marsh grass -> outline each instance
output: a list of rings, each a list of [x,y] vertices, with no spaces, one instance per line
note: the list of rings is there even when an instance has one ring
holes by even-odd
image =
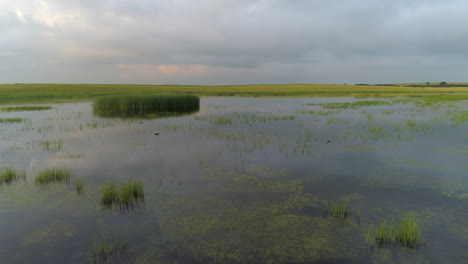
[[[104,237],[98,238],[93,241],[92,254],[93,259],[94,263],[108,263],[112,257],[125,255],[126,251],[126,246],[127,242],[123,239],[117,240],[112,240],[105,236]]]
[[[50,168],[43,170],[38,173],[35,179],[35,183],[40,184],[45,184],[57,182],[57,183],[64,182],[68,182],[71,178],[71,169],[69,168]]]
[[[174,116],[192,113],[199,111],[200,98],[196,96],[186,95],[175,96],[115,96],[98,98],[93,101],[93,111],[95,115],[102,117],[111,117],[130,118],[134,117],[143,118],[154,118],[168,116]]]
[[[408,248],[417,248],[423,245],[422,234],[419,225],[414,217],[406,216],[396,225],[389,223],[385,220],[376,227],[369,229],[368,236],[370,243],[374,242],[380,247],[386,246],[397,245]]]
[[[51,140],[48,140],[41,142],[42,146],[43,146],[44,150],[55,152],[57,152],[61,150],[63,146],[63,141],[61,140],[54,140],[56,141]]]
[[[4,107],[0,108],[1,111],[4,112],[11,112],[28,111],[38,111],[49,110],[53,108],[50,106],[16,106],[14,107]]]
[[[347,103],[327,103],[321,104],[322,107],[326,109],[349,109],[347,108],[355,109],[360,107],[373,106],[386,105],[390,105],[391,103],[387,101],[385,101],[379,100],[381,101],[375,100],[377,101],[358,101],[350,103],[346,102]]]
[[[12,168],[8,167],[9,168],[5,168],[0,171],[0,185],[5,184],[9,184],[15,181],[24,180],[25,178],[25,171],[23,171],[19,172]]]
[[[20,118],[0,118],[0,123],[20,123],[24,121],[24,119]]]
[[[458,123],[461,123],[468,122],[468,111],[464,111],[460,112],[453,116],[452,120]]]
[[[322,209],[325,215],[327,215],[340,219],[345,219],[350,216],[350,210],[349,203],[348,199],[340,199],[336,200],[326,200],[322,201]]]
[[[136,181],[130,180],[129,182],[118,186],[112,183],[107,183],[103,188],[101,194],[101,204],[107,207],[111,207],[114,205],[118,205],[122,208],[123,207],[129,207],[144,201],[144,192],[143,183],[140,181]]]

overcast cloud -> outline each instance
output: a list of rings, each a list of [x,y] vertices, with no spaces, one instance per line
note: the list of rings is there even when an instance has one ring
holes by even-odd
[[[431,81],[468,81],[468,1],[463,0],[257,0],[23,0],[0,0],[0,83],[33,82],[66,83],[139,83],[162,84],[235,84],[268,83],[376,83]]]

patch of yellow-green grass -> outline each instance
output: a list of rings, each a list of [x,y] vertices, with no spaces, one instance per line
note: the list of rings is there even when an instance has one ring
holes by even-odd
[[[0,118],[0,123],[20,123],[24,121],[24,119],[20,118]]]
[[[202,96],[232,96],[255,97],[358,97],[362,98],[373,97],[418,96],[432,96],[431,100],[459,100],[468,99],[468,87],[407,87],[403,86],[335,85],[307,84],[251,85],[202,86],[186,85],[135,85],[123,84],[119,85],[113,84],[4,84],[0,86],[0,102],[5,103],[16,101],[38,101],[62,99],[88,99],[102,96],[115,95],[153,95],[168,94],[173,95],[188,94]]]
[[[1,111],[4,112],[12,112],[29,111],[38,111],[49,110],[53,108],[50,106],[16,106],[14,107],[4,107],[0,108]]]

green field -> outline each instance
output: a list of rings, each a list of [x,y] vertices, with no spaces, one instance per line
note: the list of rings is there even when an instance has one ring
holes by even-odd
[[[345,85],[296,84],[294,85],[250,85],[228,86],[197,86],[175,85],[140,85],[118,84],[0,84],[0,103],[27,101],[50,100],[87,99],[109,95],[121,95],[178,94],[189,94],[201,96],[232,96],[255,97],[384,97],[407,96],[444,96],[445,100],[460,99],[468,99],[468,87],[410,87],[406,84],[400,84],[397,86]]]

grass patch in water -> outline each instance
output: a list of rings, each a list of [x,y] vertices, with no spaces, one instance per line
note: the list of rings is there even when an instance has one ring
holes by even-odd
[[[126,244],[127,244],[125,240],[118,240],[112,241],[106,237],[101,237],[93,241],[92,254],[93,259],[95,263],[108,263],[112,257],[125,255],[126,250]]]
[[[350,103],[349,102],[343,103],[328,103],[320,104],[323,108],[328,109],[346,109],[350,108],[355,109],[360,107],[371,106],[388,105],[392,104],[390,102],[386,101],[381,101],[375,100],[377,101],[358,101]]]
[[[28,111],[38,111],[49,110],[53,108],[50,106],[16,106],[14,107],[4,107],[0,108],[1,111],[4,112],[11,112]]]
[[[349,203],[348,199],[340,199],[336,200],[326,200],[322,201],[322,208],[325,215],[327,215],[340,219],[345,219],[349,216],[350,210]]]
[[[143,118],[154,118],[168,116],[174,116],[193,113],[199,111],[200,98],[196,96],[186,95],[179,96],[115,96],[98,98],[93,101],[93,113],[98,116],[103,117],[111,117],[130,118],[134,117]]]
[[[46,184],[56,182],[67,182],[70,180],[71,176],[71,169],[69,168],[49,168],[39,172],[34,181],[38,184]]]
[[[375,228],[370,228],[368,236],[372,244],[372,237],[375,242],[379,247],[385,246],[398,245],[409,248],[417,248],[423,245],[422,234],[419,225],[414,217],[406,216],[396,225],[388,223],[384,221]]]
[[[12,168],[4,168],[4,169],[0,171],[0,185],[5,184],[9,184],[15,181],[22,180],[20,179],[25,179],[25,171],[19,172]]]
[[[101,204],[107,207],[111,207],[114,205],[118,205],[121,207],[128,207],[138,203],[144,201],[144,192],[143,183],[140,181],[134,181],[130,180],[128,183],[118,186],[117,186],[112,183],[107,183],[103,188],[101,194]]]
[[[24,121],[24,119],[20,118],[0,118],[0,123],[20,123]]]
[[[463,111],[455,115],[452,119],[452,120],[457,122],[458,123],[468,122],[468,111]]]

